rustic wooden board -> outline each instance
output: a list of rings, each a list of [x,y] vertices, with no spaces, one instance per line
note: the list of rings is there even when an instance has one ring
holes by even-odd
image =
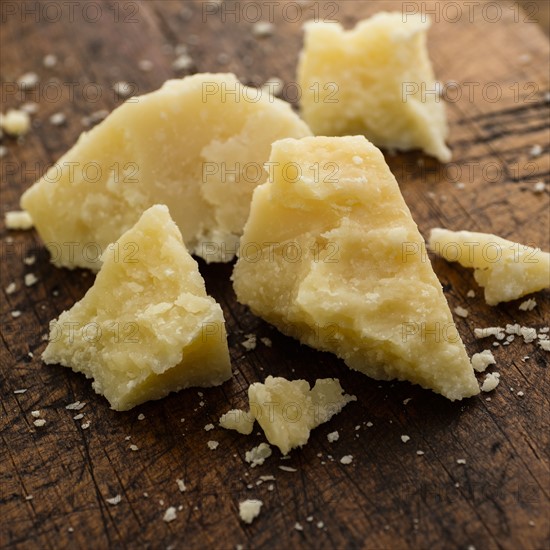
[[[229,280],[232,266],[199,264],[210,293],[221,302],[226,316],[235,377],[218,389],[184,391],[126,413],[114,413],[83,377],[61,367],[45,367],[40,360],[49,321],[81,298],[94,279],[90,273],[53,268],[35,232],[8,232],[1,223],[1,348],[0,545],[15,548],[166,548],[299,547],[332,548],[540,548],[549,548],[548,395],[548,353],[519,341],[494,350],[503,381],[488,401],[484,396],[456,404],[406,383],[379,383],[351,371],[329,354],[317,353],[285,337],[237,304]],[[1,43],[2,111],[30,99],[39,101],[33,130],[21,143],[3,138],[8,153],[1,161],[2,212],[17,208],[19,195],[74,142],[83,128],[80,118],[121,103],[110,88],[118,79],[133,83],[140,94],[157,88],[172,75],[173,46],[187,44],[197,71],[234,71],[244,82],[257,84],[274,75],[292,83],[301,42],[301,23],[315,16],[337,18],[346,26],[381,9],[436,9],[429,47],[439,79],[458,81],[461,99],[447,93],[454,163],[447,169],[420,154],[386,155],[423,234],[434,226],[488,231],[550,249],[549,193],[533,194],[534,181],[549,181],[548,89],[548,42],[540,30],[516,4],[392,2],[372,1],[274,3],[275,36],[260,41],[251,35],[251,20],[260,7],[263,19],[270,19],[267,3],[237,3],[238,23],[231,13],[233,2],[209,16],[213,3],[163,1],[105,2],[2,2]],[[359,400],[313,433],[309,444],[282,463],[278,453],[253,471],[244,462],[244,452],[263,440],[258,434],[249,438],[219,429],[207,433],[202,428],[231,407],[244,406],[247,386],[269,374],[295,378],[339,377],[345,389],[356,394]],[[517,301],[493,309],[465,294],[475,286],[471,272],[434,259],[451,307],[466,306],[471,316],[456,321],[470,354],[489,346],[473,337],[473,327],[500,326],[515,321],[538,328],[548,323],[549,292],[537,294],[538,308],[520,313]],[[259,518],[249,527],[238,520],[238,501],[258,497],[265,503]],[[16,93],[12,83],[24,72],[33,70],[41,76],[40,92]],[[246,352],[241,343],[248,332],[271,338],[274,345]],[[80,422],[64,406],[77,400],[87,402]],[[66,126],[51,126],[48,116],[61,110],[67,117]],[[181,507],[173,523],[161,521],[167,506]],[[55,68],[43,68],[41,59],[51,52],[60,58]],[[47,424],[36,429],[30,412],[39,408]],[[40,281],[29,289],[23,285],[24,273],[34,272]],[[528,152],[535,143],[543,146],[543,154],[533,159]],[[139,70],[140,58],[154,63],[150,73]],[[326,435],[337,428],[341,440],[329,445]],[[355,456],[352,465],[343,466],[338,460],[347,453]],[[275,475],[272,490],[268,481],[258,485],[259,475]],[[175,479],[184,478],[188,491],[180,494]],[[18,290],[9,296],[3,289],[14,280]],[[221,443],[215,452],[206,448],[209,438]],[[30,267],[21,260],[33,253],[38,260]],[[114,507],[105,500],[119,494],[123,499]],[[282,464],[298,468],[295,474],[277,469]],[[412,438],[402,444],[402,433]]]

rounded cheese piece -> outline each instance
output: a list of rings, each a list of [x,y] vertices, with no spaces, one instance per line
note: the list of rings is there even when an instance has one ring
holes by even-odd
[[[21,204],[31,215],[38,231],[50,251],[54,265],[68,267],[86,267],[97,271],[101,264],[99,255],[137,221],[144,210],[156,203],[167,204],[190,252],[209,261],[229,261],[233,256],[248,213],[253,188],[266,180],[267,174],[263,165],[268,159],[272,142],[283,137],[302,137],[311,135],[307,125],[293,112],[288,104],[263,91],[242,86],[233,74],[198,74],[179,80],[169,80],[157,91],[128,100],[91,131],[81,135],[77,143],[37,182],[22,196]]]
[[[454,400],[478,394],[479,388],[441,287],[427,256],[424,242],[381,152],[362,136],[351,137],[287,139],[274,143],[270,160],[274,168],[269,181],[255,189],[250,213],[241,242],[240,255],[233,274],[234,287],[239,301],[284,332],[315,348],[335,353],[349,366],[374,378],[408,380]]]

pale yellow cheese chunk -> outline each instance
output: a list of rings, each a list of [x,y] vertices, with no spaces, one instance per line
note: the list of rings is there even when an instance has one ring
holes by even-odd
[[[310,431],[323,423],[327,422],[348,403],[356,400],[356,397],[345,394],[337,379],[318,379],[312,389],[306,380],[296,380],[290,381],[284,378],[268,376],[264,383],[255,383],[250,385],[248,392],[251,414],[257,420],[264,432],[269,442],[279,448],[285,456],[293,448],[305,445],[309,439]]]
[[[337,22],[310,22],[305,25],[305,42],[298,68],[298,79],[301,89],[301,115],[316,135],[330,136],[363,134],[377,146],[390,149],[407,150],[419,148],[443,162],[451,160],[451,153],[445,143],[448,132],[445,111],[427,51],[426,34],[431,22],[424,16],[381,12],[366,20],[359,22],[353,30],[346,31]]]
[[[491,234],[465,231],[456,232],[435,227],[431,232],[429,242],[429,249],[451,262],[459,262],[462,266],[474,268],[474,278],[479,285],[484,288],[484,293],[487,304],[492,305],[516,299],[528,294],[550,287],[550,254],[539,249],[513,242]]]
[[[135,225],[105,251],[102,267],[93,285],[83,298],[51,324],[48,345],[42,357],[46,364],[59,363],[92,378],[95,391],[105,396],[114,410],[127,410],[145,401],[162,398],[170,392],[193,386],[205,387],[218,385],[231,377],[231,369],[222,310],[215,300],[207,295],[197,264],[187,251],[178,228],[172,220],[166,205],[156,205],[147,210]],[[122,252],[132,250],[131,258]]]
[[[274,143],[270,162],[275,164],[271,180],[255,189],[250,215],[241,240],[240,255],[233,274],[234,286],[239,301],[250,306],[251,310],[284,332],[315,348],[334,352],[350,367],[375,378],[408,380],[435,391],[453,400],[475,395],[479,390],[471,365],[439,283],[426,256],[425,244],[381,152],[362,136],[353,137],[286,139]]]
[[[50,250],[54,265],[72,268],[82,267],[98,270],[101,264],[96,250],[102,251],[135,223],[146,208],[158,202],[168,206],[190,252],[211,261],[229,261],[234,255],[235,248],[248,214],[252,190],[267,177],[262,164],[268,159],[272,142],[283,137],[304,137],[311,132],[286,103],[258,90],[242,86],[232,74],[198,74],[179,80],[169,80],[157,91],[128,100],[91,131],[81,135],[75,146],[23,195],[21,204],[32,216],[39,234]]]

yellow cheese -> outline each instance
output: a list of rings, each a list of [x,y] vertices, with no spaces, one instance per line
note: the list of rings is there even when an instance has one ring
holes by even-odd
[[[311,390],[308,381],[302,380],[289,381],[284,378],[268,376],[264,383],[254,383],[248,388],[251,415],[258,421],[270,443],[277,446],[285,456],[293,448],[306,444],[309,438],[310,431],[323,423],[327,422],[348,403],[357,400],[355,396],[344,394],[338,379],[318,379]]]
[[[197,264],[186,250],[180,233],[165,205],[156,205],[147,210],[135,225],[105,251],[102,267],[92,287],[83,298],[50,325],[49,343],[42,357],[46,364],[59,363],[94,379],[93,386],[96,392],[105,395],[114,410],[127,410],[145,401],[162,398],[170,392],[191,386],[204,387],[218,385],[231,377],[231,369],[222,310],[214,300],[206,294],[204,282],[199,273]],[[123,256],[127,250],[132,250],[132,256]]]
[[[301,102],[302,116],[316,135],[348,135],[363,134],[378,147],[403,150],[419,148],[443,162],[451,160],[451,153],[445,144],[448,131],[444,108],[427,51],[426,32],[430,25],[429,20],[418,15],[403,18],[402,13],[389,13],[383,12],[358,23],[354,30],[344,31],[338,22],[310,22],[305,25],[305,44],[298,67],[298,80],[302,91]]]
[[[250,306],[251,310],[286,333],[315,348],[334,352],[351,367],[377,379],[407,380],[433,390],[453,400],[478,394],[479,390],[471,365],[439,283],[426,256],[425,245],[381,152],[362,136],[354,137],[287,139],[274,143],[270,161],[274,167],[270,181],[256,188],[241,243],[240,255],[233,274],[234,286],[239,301]]]
[[[429,243],[429,249],[451,262],[459,262],[462,266],[474,268],[474,279],[483,288],[487,304],[492,305],[516,299],[530,293],[550,287],[550,254],[534,248],[507,240],[492,234],[464,231],[455,232],[435,227],[431,232]]]
[[[234,250],[247,217],[252,191],[267,176],[262,165],[268,158],[272,141],[285,137],[304,137],[311,132],[286,103],[258,90],[242,86],[232,74],[199,74],[179,80],[168,80],[161,89],[146,95],[129,99],[100,124],[87,133],[83,133],[75,146],[23,195],[21,203],[32,216],[38,231],[51,252],[54,265],[72,268],[83,267],[98,270],[100,265],[98,250],[102,251],[135,223],[146,208],[159,202],[168,206],[190,252],[211,261],[229,261],[234,255]]]

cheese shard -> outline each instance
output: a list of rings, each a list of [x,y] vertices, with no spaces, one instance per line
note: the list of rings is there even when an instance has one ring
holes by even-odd
[[[315,135],[333,136],[363,134],[377,146],[390,149],[407,150],[419,148],[443,162],[451,160],[451,153],[445,142],[448,132],[445,110],[427,51],[426,34],[431,22],[426,16],[381,12],[366,20],[360,21],[353,30],[346,31],[337,22],[308,22],[305,26],[305,45],[298,65],[298,81],[302,90],[301,113]]]
[[[452,231],[434,227],[431,232],[429,240],[429,249],[451,262],[458,262],[465,267],[474,268],[474,277],[477,283],[483,287],[486,303],[493,306],[506,301],[514,300],[528,294],[550,287],[550,254],[539,249],[513,242],[491,234],[465,231]]]
[[[408,380],[454,400],[478,394],[479,390],[468,356],[455,326],[440,284],[426,255],[424,242],[381,152],[362,136],[351,137],[287,139],[274,143],[270,161],[274,167],[271,180],[255,189],[250,215],[241,240],[240,255],[233,274],[234,287],[239,301],[284,332],[315,348],[335,353],[350,367],[377,379]]]
[[[222,309],[214,300],[206,294],[204,282],[199,273],[197,264],[186,250],[180,233],[165,205],[155,205],[145,212],[134,227],[128,231],[104,254],[102,267],[93,285],[83,298],[51,324],[48,345],[42,356],[46,364],[59,363],[94,379],[93,389],[107,398],[113,409],[123,411],[149,400],[162,398],[170,392],[193,386],[205,387],[219,385],[232,376]],[[122,251],[133,250],[132,258],[123,258]]]
[[[134,225],[144,210],[156,203],[167,204],[189,251],[209,261],[230,261],[248,214],[252,190],[267,177],[263,165],[268,158],[272,142],[283,137],[303,137],[311,134],[308,128],[291,109],[290,105],[261,91],[241,85],[233,74],[198,74],[179,80],[169,80],[157,91],[129,99],[92,130],[81,135],[78,141],[43,177],[24,193],[20,203],[32,216],[39,234],[50,250],[53,263],[59,267],[99,269],[101,264],[96,250],[103,251],[125,231]]]
[[[293,448],[301,446],[307,443],[311,430],[328,421],[348,403],[357,400],[355,396],[344,394],[338,379],[319,379],[311,390],[308,381],[302,380],[296,380],[290,381],[284,378],[268,376],[264,383],[254,383],[249,387],[248,392],[251,412],[262,428],[269,442],[279,448],[285,456]]]

